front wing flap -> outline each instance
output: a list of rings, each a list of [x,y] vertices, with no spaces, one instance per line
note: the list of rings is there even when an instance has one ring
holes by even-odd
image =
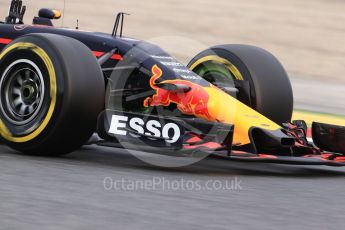
[[[298,165],[315,165],[336,166],[345,166],[345,156],[340,156],[334,157],[334,154],[326,153],[322,153],[319,155],[306,155],[298,157],[288,156],[281,156],[265,154],[253,154],[246,152],[236,151],[232,151],[231,157],[225,153],[220,152],[216,152],[212,155],[224,159],[228,159],[234,161],[252,162],[265,163],[287,164]]]

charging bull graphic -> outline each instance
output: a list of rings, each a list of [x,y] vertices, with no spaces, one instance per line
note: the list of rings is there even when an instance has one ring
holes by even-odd
[[[145,107],[156,106],[168,106],[172,103],[177,105],[177,107],[183,114],[190,115],[213,122],[219,122],[229,124],[242,124],[235,127],[234,139],[234,143],[246,144],[250,143],[250,139],[248,133],[251,127],[261,127],[267,130],[277,130],[281,127],[261,115],[257,112],[228,94],[211,84],[205,87],[199,85],[189,81],[179,79],[173,80],[169,80],[158,82],[157,81],[163,74],[162,69],[155,65],[151,68],[153,74],[150,80],[150,85],[156,92],[153,96],[145,99],[144,104]],[[176,85],[181,87],[169,88],[163,87],[167,85]],[[188,88],[190,90],[183,90]]]
[[[156,106],[168,106],[172,103],[177,105],[177,107],[183,114],[190,115],[212,122],[219,122],[229,124],[240,124],[242,125],[235,128],[234,143],[246,144],[250,142],[248,131],[252,126],[261,127],[263,124],[265,129],[270,128],[265,125],[271,123],[268,119],[263,117],[258,113],[233,97],[224,92],[215,86],[211,84],[205,87],[199,85],[189,81],[179,79],[162,81],[158,83],[157,81],[163,74],[163,70],[156,65],[151,68],[153,74],[150,80],[150,85],[156,92],[153,96],[145,99],[144,104],[145,107]],[[191,89],[186,91],[180,90],[175,90],[163,89],[164,85],[174,85],[185,86],[180,88],[188,88]],[[276,130],[280,126],[272,126],[272,130]],[[242,111],[239,113],[235,112],[237,111]]]
[[[209,95],[207,91],[201,86],[192,82],[184,80],[169,80],[163,81],[158,84],[162,85],[166,84],[173,85],[179,85],[188,89],[186,92],[180,91],[169,90],[162,88],[157,85],[157,81],[163,74],[162,69],[155,65],[152,68],[153,75],[150,80],[150,86],[157,92],[151,97],[147,98],[144,102],[144,107],[155,106],[169,106],[171,103],[176,104],[178,109],[184,114],[189,115],[193,115],[199,118],[205,119],[211,121],[215,119],[209,112],[208,107],[209,99]]]

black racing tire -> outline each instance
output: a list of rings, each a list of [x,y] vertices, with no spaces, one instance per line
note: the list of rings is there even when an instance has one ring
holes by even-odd
[[[77,40],[63,36],[51,34],[29,34],[15,40],[3,49],[0,55],[0,135],[2,142],[18,151],[29,154],[50,156],[70,153],[85,144],[96,129],[98,115],[104,109],[105,87],[102,71],[96,59],[89,48]]]
[[[242,80],[249,82],[249,95],[251,103],[243,102],[273,121],[280,125],[291,120],[293,109],[293,94],[291,84],[288,76],[282,64],[270,53],[263,49],[254,46],[244,45],[218,45],[210,48],[202,52],[192,59],[188,66],[192,71],[197,72],[197,67],[203,65],[207,61],[217,62],[217,58],[209,58],[212,57],[218,57],[222,60],[227,60],[225,61],[221,61],[220,65],[225,65],[223,62],[235,69],[234,71],[243,78]]]

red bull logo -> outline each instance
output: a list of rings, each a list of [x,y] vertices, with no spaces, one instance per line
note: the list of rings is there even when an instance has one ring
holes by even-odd
[[[157,81],[163,74],[162,69],[156,65],[151,68],[153,74],[150,80],[150,86],[156,91],[153,96],[145,99],[144,104],[145,107],[154,106],[168,106],[173,103],[177,105],[177,107],[183,114],[190,115],[213,122],[220,122],[228,124],[235,124],[234,142],[237,143],[246,144],[250,143],[248,132],[251,127],[262,127],[268,130],[276,130],[280,128],[279,126],[251,108],[211,84],[209,86],[203,87],[195,83],[180,79],[163,81],[158,83]],[[186,92],[180,92],[172,90],[168,90],[158,87],[163,84],[187,85],[190,90]]]
[[[150,80],[150,86],[157,92],[151,97],[147,98],[144,102],[144,107],[157,106],[169,106],[171,103],[176,104],[178,109],[184,114],[189,115],[193,115],[199,118],[205,119],[210,121],[214,120],[208,110],[209,96],[208,92],[201,86],[197,84],[184,80],[176,79],[178,80],[168,80],[160,82],[160,84],[169,84],[184,85],[189,87],[191,89],[187,92],[179,92],[171,91],[158,87],[156,82],[163,74],[163,70],[156,65],[155,64],[152,68],[153,75]]]

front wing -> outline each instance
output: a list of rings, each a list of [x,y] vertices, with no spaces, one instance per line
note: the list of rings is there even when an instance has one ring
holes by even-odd
[[[345,166],[345,154],[341,144],[334,143],[344,140],[343,134],[345,129],[344,127],[314,123],[312,133],[317,142],[322,144],[323,150],[309,142],[305,154],[298,152],[298,154],[277,151],[261,153],[254,153],[248,150],[241,150],[241,146],[232,143],[234,130],[234,126],[215,123],[206,122],[200,119],[190,118],[172,118],[168,119],[165,117],[128,113],[117,111],[105,111],[101,116],[98,127],[98,133],[101,138],[96,144],[103,146],[136,150],[158,154],[184,157],[207,156],[211,155],[217,158],[234,161],[283,164],[304,165]],[[178,128],[179,137],[175,137],[171,131],[175,132]],[[328,151],[337,149],[340,153]],[[329,145],[325,144],[326,139],[330,141]],[[168,125],[171,129],[167,130]]]

